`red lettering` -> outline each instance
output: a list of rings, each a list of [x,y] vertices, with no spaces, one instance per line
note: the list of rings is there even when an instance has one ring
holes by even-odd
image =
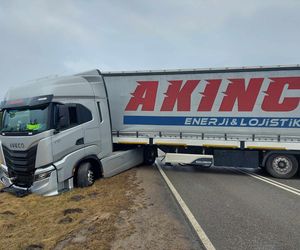
[[[286,85],[288,90],[300,90],[300,77],[278,77],[276,78],[270,78],[271,82],[266,92],[265,91],[266,95],[263,101],[262,106],[262,110],[269,112],[275,112],[277,111],[286,112],[295,110],[299,105],[300,99],[300,97],[285,97],[282,101],[280,100],[282,97],[282,93]]]
[[[235,103],[237,100],[238,106],[238,111],[247,112],[248,112],[252,111],[254,107],[260,90],[263,82],[263,78],[252,78],[249,82],[247,89],[246,90],[245,83],[245,79],[228,79],[231,81],[227,88],[226,92],[224,92],[225,95],[222,101],[219,111],[232,111]]]
[[[217,79],[215,80],[207,80],[208,83],[205,88],[204,92],[200,93],[203,96],[200,103],[198,107],[198,111],[211,111],[215,100],[220,86],[222,80],[221,79]]]
[[[187,80],[185,84],[181,88],[183,81],[181,80],[172,80],[174,81],[169,81],[170,85],[169,84],[166,94],[165,92],[166,97],[164,99],[161,109],[161,111],[173,111],[176,101],[177,103],[177,111],[190,111],[191,109],[191,95],[194,90],[197,86],[199,84],[200,80]]]
[[[140,105],[142,106],[141,110],[144,111],[154,111],[155,104],[157,91],[158,87],[158,81],[138,81],[138,85],[135,90],[134,93],[131,93],[132,96],[129,102],[126,107],[125,111],[136,111]]]

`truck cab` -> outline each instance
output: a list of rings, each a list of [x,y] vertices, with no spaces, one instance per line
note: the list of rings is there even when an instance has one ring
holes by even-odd
[[[0,173],[0,181],[12,192],[32,192],[45,195],[54,195],[70,189],[74,186],[82,187],[92,185],[96,177],[109,175],[109,171],[105,171],[101,163],[102,159],[112,154],[113,149],[108,101],[104,82],[99,72],[96,70],[78,75],[39,80],[30,84],[9,90],[2,105],[3,116],[0,137],[0,158],[1,162]]]

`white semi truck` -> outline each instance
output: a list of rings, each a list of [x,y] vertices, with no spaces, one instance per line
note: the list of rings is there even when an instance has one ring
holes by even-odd
[[[165,160],[167,164],[179,163],[200,166],[231,166],[251,168],[263,167],[273,176],[280,178],[291,178],[297,173],[300,153],[300,114],[299,110],[300,94],[300,66],[290,66],[157,71],[117,72],[102,72],[95,70],[71,76],[50,78],[12,89],[7,93],[1,107],[3,113],[0,152],[0,179],[8,191],[23,195],[32,192],[47,195],[54,195],[73,188],[92,185],[96,178],[111,176],[141,163],[154,164],[158,148],[167,153]]]

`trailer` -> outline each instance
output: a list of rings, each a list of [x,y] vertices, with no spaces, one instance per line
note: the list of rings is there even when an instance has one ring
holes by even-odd
[[[1,165],[0,172],[0,179],[10,192],[34,192],[46,195],[54,195],[70,189],[76,186],[82,187],[92,185],[96,178],[112,176],[138,164],[153,164],[157,155],[157,148],[167,153],[165,160],[167,164],[195,165],[200,167],[221,166],[253,168],[263,167],[273,176],[279,178],[292,178],[298,171],[300,148],[300,114],[299,110],[300,94],[300,66],[289,66],[179,70],[118,72],[102,72],[95,70],[70,76],[50,78],[12,89],[8,92],[2,105],[3,118],[2,122],[0,154]]]

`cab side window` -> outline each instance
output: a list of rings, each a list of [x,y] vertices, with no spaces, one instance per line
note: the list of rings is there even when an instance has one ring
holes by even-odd
[[[92,114],[90,110],[84,106],[80,104],[76,104],[77,113],[78,121],[79,124],[83,124],[84,123],[92,120]]]
[[[74,126],[79,125],[78,118],[77,109],[77,105],[72,106],[74,105],[72,105],[68,106],[67,104],[69,112],[70,127]]]
[[[72,103],[70,104],[58,104],[58,106],[59,106],[63,105],[67,110],[67,114],[65,118],[66,119],[68,119],[68,122],[65,124],[68,124],[68,126],[64,126],[63,129],[67,129],[87,122],[92,120],[92,114],[90,110],[81,104],[76,104]],[[56,119],[59,120],[59,119],[60,118]]]

